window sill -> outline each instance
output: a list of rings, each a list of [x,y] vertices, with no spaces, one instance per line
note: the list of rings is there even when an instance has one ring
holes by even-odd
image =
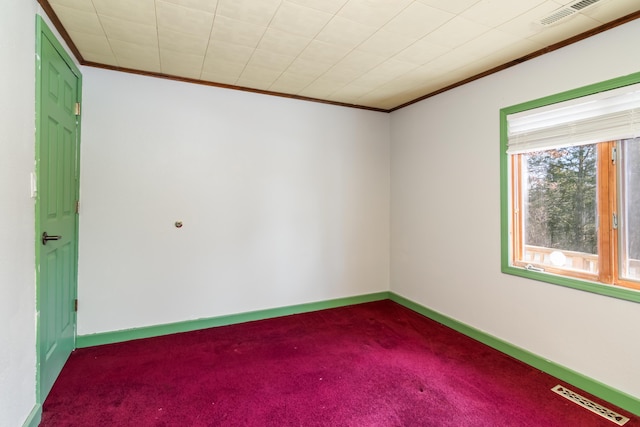
[[[614,285],[608,285],[590,281],[565,277],[546,272],[540,272],[528,270],[524,268],[512,266],[502,266],[503,273],[543,282],[558,285],[575,289],[634,302],[640,303],[640,291]]]

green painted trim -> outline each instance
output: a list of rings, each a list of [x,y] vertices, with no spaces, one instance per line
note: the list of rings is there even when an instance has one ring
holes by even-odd
[[[388,299],[478,341],[531,366],[590,393],[634,414],[640,416],[640,399],[622,392],[516,346],[421,305],[392,292],[377,293],[277,308],[217,317],[111,332],[77,336],[77,348],[82,348],[170,334],[272,318]]]
[[[42,405],[38,403],[37,403],[31,411],[27,418],[23,424],[23,427],[37,427],[39,424],[41,420],[42,416]]]
[[[222,316],[139,328],[78,336],[76,344],[78,348],[82,348],[139,339],[197,330],[246,322],[266,319],[339,307],[381,300],[389,299],[389,291],[376,293],[297,305]]]
[[[390,299],[397,303],[459,332],[546,373],[588,392],[636,415],[640,416],[640,399],[613,388],[602,383],[537,355],[472,327],[412,301],[390,291]]]
[[[78,102],[82,102],[82,74],[70,56],[40,15],[36,15],[36,32],[35,79],[36,84],[35,103],[35,174],[37,178],[38,193],[40,189],[40,165],[41,127],[42,123],[41,112],[42,101],[41,96],[42,83],[41,78],[43,37],[46,38],[60,55],[73,74],[78,78],[77,97]],[[47,396],[41,396],[41,355],[40,340],[41,336],[40,313],[40,305],[41,301],[40,284],[41,279],[39,266],[40,262],[40,242],[38,237],[41,233],[40,214],[40,198],[36,196],[35,209],[35,244],[36,289],[36,399],[41,415],[41,406]],[[80,157],[80,131],[81,115],[78,119],[78,126],[76,154],[76,161],[78,166]],[[75,194],[77,201],[79,196],[79,167],[77,170]],[[77,281],[78,259],[78,251],[76,251],[75,268],[76,276],[73,280]],[[76,249],[78,246],[78,220],[76,224]],[[73,297],[77,299],[77,282],[75,292]]]
[[[510,265],[509,240],[509,183],[507,145],[508,140],[507,133],[507,115],[515,113],[609,90],[640,83],[640,72],[616,78],[549,96],[508,107],[500,109],[500,201],[501,223],[501,269],[503,273],[554,284],[607,296],[640,303],[640,291],[621,287],[565,277],[548,273],[531,271]]]

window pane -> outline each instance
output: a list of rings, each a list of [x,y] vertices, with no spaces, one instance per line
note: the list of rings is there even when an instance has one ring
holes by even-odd
[[[594,144],[542,151],[524,154],[522,163],[523,177],[522,183],[523,225],[523,261],[540,265],[591,273],[598,273],[597,248],[597,146]]]
[[[640,138],[622,141],[620,145],[621,151],[619,173],[620,193],[619,232],[620,254],[620,277],[629,280],[640,280]]]

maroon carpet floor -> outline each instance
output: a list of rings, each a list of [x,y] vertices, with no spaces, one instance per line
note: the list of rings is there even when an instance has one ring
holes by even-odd
[[[616,427],[613,423],[553,393],[550,388],[562,382],[390,301],[376,302],[198,331],[76,350],[71,356],[44,405],[41,426],[425,426],[593,426]],[[608,405],[631,419],[625,427],[640,426],[639,418]],[[570,386],[575,391],[602,403],[585,392]]]

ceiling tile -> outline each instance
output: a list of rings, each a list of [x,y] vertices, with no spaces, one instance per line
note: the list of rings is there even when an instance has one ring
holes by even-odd
[[[101,15],[100,21],[105,32],[108,38],[158,48],[158,36],[156,26],[146,24],[136,23],[117,18],[112,17],[105,15]]]
[[[405,49],[393,57],[396,59],[414,63],[418,65],[424,64],[446,53],[449,49],[437,44],[435,44],[424,38],[423,38]]]
[[[368,106],[372,106],[384,105],[385,100],[389,97],[389,92],[384,91],[384,92],[371,91],[366,94],[362,96],[357,99],[357,103],[360,105]]]
[[[118,67],[119,65],[113,53],[109,52],[94,52],[88,51],[83,54],[83,58],[87,63],[91,63],[110,66]]]
[[[347,1],[348,0],[288,0],[289,2],[297,4],[303,6],[326,12],[334,14],[340,10]]]
[[[161,72],[165,74],[176,76],[181,76],[195,79],[199,79],[202,71],[203,66],[204,56],[184,53],[161,49],[160,54]]]
[[[357,99],[357,104],[362,105],[369,106],[378,108],[389,109],[399,104],[415,98],[416,96],[408,95],[404,93],[398,93],[392,86],[388,87],[377,89],[370,92]]]
[[[137,0],[134,2],[127,0],[92,0],[96,11],[101,15],[106,15],[139,23],[152,25],[156,25],[156,7],[155,0]]]
[[[447,74],[467,64],[470,60],[473,61],[479,57],[477,54],[470,58],[468,52],[461,52],[457,49],[454,49],[426,64],[422,67],[429,70],[433,73],[442,74]]]
[[[431,66],[425,64],[409,72],[402,76],[397,79],[397,83],[405,83],[409,84],[409,81],[415,87],[419,87],[423,86],[428,82],[438,78],[441,74]]]
[[[364,25],[378,27],[384,25],[410,4],[413,2],[410,0],[397,0],[393,1],[383,0],[350,0],[339,10],[338,15],[355,22],[358,22]]]
[[[252,55],[255,50],[254,48],[218,41],[214,41],[208,47],[206,56],[207,62],[217,62],[239,64],[243,66],[247,64]]]
[[[449,12],[456,14],[459,14],[480,1],[481,0],[417,0],[420,2],[427,5]]]
[[[424,39],[429,42],[435,44],[450,48],[454,48],[472,40],[484,33],[490,30],[490,28],[481,24],[476,23],[465,18],[457,16],[426,36]]]
[[[564,40],[576,35],[594,28],[600,25],[599,22],[582,14],[575,14],[561,23],[563,24],[550,26],[544,29],[543,31],[529,37],[530,40],[546,45],[552,44],[559,40]]]
[[[546,45],[527,39],[522,39],[497,51],[490,55],[491,56],[500,63],[506,63],[544,48]]]
[[[167,29],[167,28],[162,27],[157,30],[159,45],[160,49],[165,50],[203,56],[207,50],[209,42],[208,38],[199,37],[191,34],[187,34]]]
[[[473,6],[461,13],[461,16],[484,25],[491,27],[495,27],[516,17],[544,3],[546,0],[520,0],[516,1],[510,0],[481,0]]]
[[[382,111],[389,111],[398,104],[391,103],[386,99],[382,100],[382,99],[376,102],[371,102],[367,99],[370,94],[366,94],[368,95],[359,98],[355,104],[366,108],[370,108]]]
[[[376,27],[367,26],[336,15],[324,28],[318,35],[316,38],[321,41],[353,48],[361,43],[377,31]]]
[[[198,9],[210,13],[215,13],[218,1],[219,0],[161,0],[163,1],[176,4],[182,6],[193,9]]]
[[[157,1],[156,5],[157,13],[157,24],[159,28],[166,29],[187,34],[191,34],[207,38],[210,36],[213,23],[214,15],[193,9],[162,1]]]
[[[105,35],[84,34],[72,32],[69,32],[70,35],[75,42],[76,46],[82,53],[83,59],[86,61],[101,63],[105,63],[107,65],[117,66],[117,62],[110,45]]]
[[[447,73],[438,73],[424,80],[422,85],[417,87],[412,90],[405,92],[413,94],[412,95],[411,99],[430,93],[456,83],[464,78],[462,74],[455,71],[451,71]]]
[[[549,27],[543,27],[535,22],[565,4],[567,0],[209,0],[40,0],[50,4],[80,52],[84,61],[209,81],[224,85],[242,86],[381,108],[393,107],[504,64],[545,47],[568,39],[640,9],[640,0],[603,0],[595,6]]]
[[[108,52],[111,53],[111,47],[108,40],[105,35],[99,35],[83,33],[78,33],[70,30],[69,34],[73,39],[77,40],[76,47],[84,52],[104,53]]]
[[[296,56],[279,54],[267,51],[256,49],[248,62],[247,67],[253,67],[261,68],[278,71],[280,74],[292,63]]]
[[[385,87],[392,85],[402,92],[408,92],[413,91],[417,88],[420,90],[430,82],[437,80],[441,75],[439,71],[428,65],[424,65],[414,69],[386,84]]]
[[[602,23],[606,23],[618,18],[635,12],[640,11],[640,2],[627,1],[629,2],[602,1],[602,3],[599,3],[592,7],[587,9],[583,12],[585,15]]]
[[[258,66],[248,65],[243,71],[237,82],[238,85],[258,88],[271,86],[282,73],[283,72]]]
[[[544,46],[527,39],[523,39],[491,54],[484,56],[478,58],[455,71],[458,72],[473,75],[479,74],[487,71],[493,68],[498,64],[506,64],[519,58],[543,48]]]
[[[324,99],[330,96],[334,92],[336,91],[336,83],[330,80],[326,79],[318,79],[306,87],[298,93],[299,95],[309,97],[311,98]]]
[[[343,87],[362,75],[363,73],[357,70],[338,67],[332,67],[315,80],[314,79],[313,85],[318,86],[333,85],[335,90]]]
[[[331,94],[329,98],[332,100],[339,102],[355,104],[358,99],[371,92],[373,88],[369,86],[363,86],[353,83],[347,85],[336,91]]]
[[[423,4],[414,2],[383,27],[383,29],[417,39],[421,38],[453,18],[456,15]]]
[[[497,29],[521,38],[526,38],[545,30],[544,26],[536,22],[543,18],[554,11],[559,7],[558,3],[551,1],[545,1],[545,2],[534,8],[498,26]]]
[[[347,83],[355,79],[368,72],[378,65],[383,63],[386,59],[385,57],[355,50],[350,53],[333,67],[325,73],[324,77],[327,77],[337,82],[342,82]]]
[[[258,46],[258,49],[269,51],[279,54],[290,55],[296,56],[305,49],[307,45],[311,42],[310,38],[293,35],[274,28],[268,28],[264,34]]]
[[[317,40],[313,40],[298,57],[300,58],[312,61],[327,63],[333,64],[346,56],[352,49],[352,48],[342,45],[324,42]]]
[[[52,7],[68,32],[75,32],[84,34],[105,35],[98,17],[95,12],[74,9],[66,6],[57,5]]]
[[[301,78],[314,80],[326,72],[332,67],[332,63],[320,62],[297,57],[287,68],[286,73],[290,74],[294,74],[301,77]]]
[[[409,72],[395,79],[391,80],[375,89],[376,93],[381,93],[385,91],[390,94],[399,94],[408,91],[414,90],[417,86],[422,84],[425,78],[423,77],[418,78],[416,72]]]
[[[305,7],[297,4],[284,1],[276,13],[273,19],[270,23],[270,27],[281,30],[288,33],[308,37],[314,37],[329,21],[333,15],[328,13],[317,10],[309,7]]]
[[[267,28],[267,27],[239,21],[229,18],[223,16],[217,15],[215,19],[210,39],[218,41],[255,48],[259,42]]]
[[[515,43],[521,39],[514,39],[514,37],[498,30],[491,30],[468,42],[456,49],[457,52],[472,58],[480,56],[486,56]]]
[[[144,71],[161,72],[158,48],[154,49],[147,46],[139,45],[117,40],[111,40],[110,43],[115,56],[120,66],[127,68],[136,69]]]
[[[416,39],[384,30],[380,30],[374,34],[368,39],[358,46],[357,49],[366,52],[389,57],[395,55],[414,43]]]
[[[219,81],[215,79],[224,80],[225,83],[234,84],[241,74],[247,64],[236,63],[221,61],[212,61],[209,57],[205,57],[202,74],[203,77],[210,81]]]
[[[393,59],[389,59],[373,70],[366,74],[368,75],[372,75],[376,74],[385,79],[394,79],[399,77],[417,68],[417,65],[413,63],[399,60],[391,58]]]
[[[291,94],[297,94],[316,79],[310,76],[304,75],[294,72],[285,71],[278,78],[269,88],[270,91],[281,92]]]
[[[219,0],[217,10],[217,14],[233,19],[262,26],[268,26],[281,3],[281,0],[262,0],[258,1],[242,0]]]
[[[381,86],[388,82],[397,78],[418,67],[416,64],[393,59],[389,59],[361,76],[353,81],[352,83],[356,85],[373,87]]]
[[[203,71],[201,74],[201,78],[203,81],[210,82],[217,84],[236,86],[237,76],[236,74],[229,74],[222,72],[211,72]]]
[[[318,88],[330,85],[333,87],[333,91],[331,93],[353,82],[353,81],[362,74],[356,74],[350,75],[348,70],[345,72],[334,72],[340,69],[332,69],[325,73],[308,86],[313,89],[318,89]]]
[[[389,97],[379,101],[376,105],[379,108],[390,110],[395,108],[399,106],[410,102],[418,98],[436,90],[440,87],[437,86],[431,89],[419,88],[419,89],[402,93]]]
[[[65,6],[74,9],[78,10],[91,12],[95,13],[95,9],[91,0],[50,0],[49,3],[52,7],[55,6]]]

